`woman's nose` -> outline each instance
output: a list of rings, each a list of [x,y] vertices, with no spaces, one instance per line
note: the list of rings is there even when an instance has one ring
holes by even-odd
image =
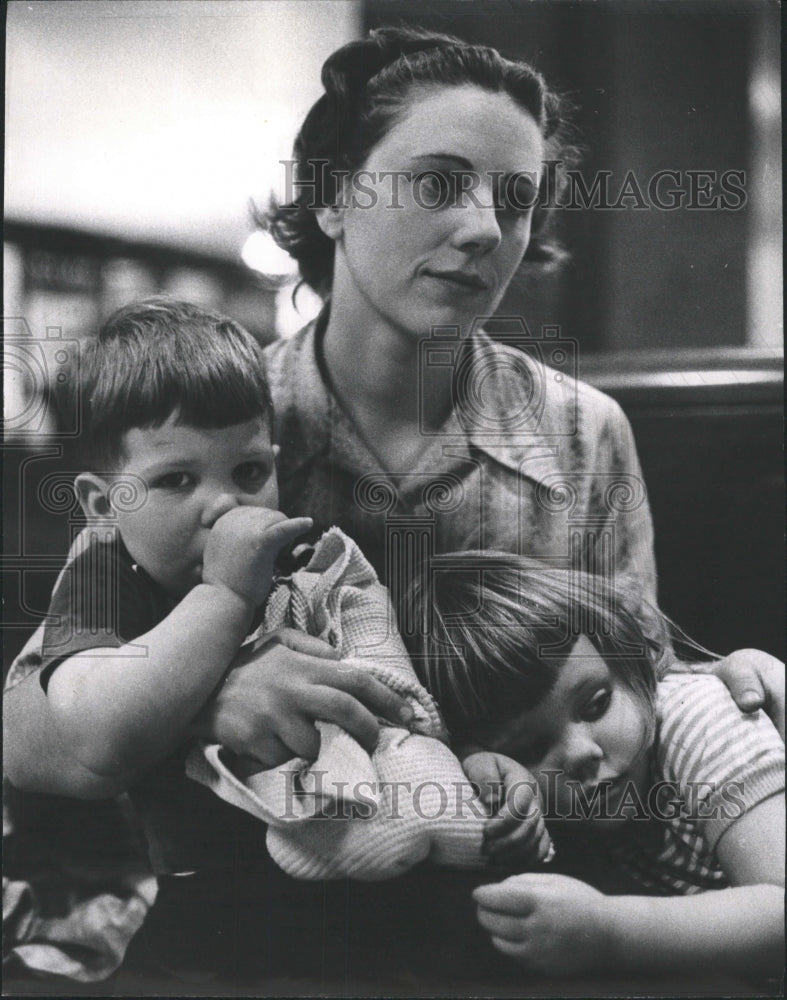
[[[207,498],[202,513],[202,525],[207,528],[211,528],[218,518],[240,504],[237,496],[234,492],[222,491]]]
[[[594,777],[603,758],[603,751],[596,741],[590,728],[585,725],[579,725],[572,728],[566,735],[561,748],[562,752],[561,768],[568,778],[582,780]]]
[[[486,199],[479,196],[479,204],[474,204],[471,200],[467,200],[456,210],[460,220],[454,234],[454,242],[463,249],[468,249],[478,252],[487,252],[496,248],[501,240],[501,231],[497,214],[492,204],[490,193]]]

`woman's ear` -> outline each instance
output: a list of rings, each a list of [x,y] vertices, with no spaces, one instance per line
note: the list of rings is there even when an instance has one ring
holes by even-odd
[[[94,520],[104,520],[112,516],[112,510],[108,498],[108,485],[103,478],[92,473],[81,473],[76,477],[75,486],[79,502],[87,518]]]
[[[325,207],[321,208],[316,211],[316,216],[318,224],[323,233],[331,239],[335,241],[339,239],[343,233],[343,221],[344,209],[340,204],[339,206]]]

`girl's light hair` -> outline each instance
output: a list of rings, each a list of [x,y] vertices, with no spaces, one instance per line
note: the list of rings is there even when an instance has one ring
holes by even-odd
[[[420,574],[404,598],[403,616],[415,626],[405,638],[419,677],[438,702],[454,738],[464,739],[538,705],[552,687],[558,673],[579,637],[585,634],[613,673],[639,700],[647,723],[646,739],[653,739],[656,681],[676,658],[672,647],[675,636],[683,647],[711,656],[680,633],[659,610],[646,603],[636,582],[626,577],[614,583],[604,578],[572,570],[551,567],[532,558],[497,551],[469,551],[437,556],[429,574]]]

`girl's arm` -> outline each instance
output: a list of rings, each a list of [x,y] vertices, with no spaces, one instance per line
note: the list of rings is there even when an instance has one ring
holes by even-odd
[[[632,969],[655,969],[668,967],[725,969],[746,974],[777,975],[783,967],[784,924],[784,868],[785,806],[784,793],[766,799],[749,810],[726,831],[717,845],[718,859],[733,888],[690,896],[669,898],[625,897],[615,900],[611,922],[611,943],[615,962]]]
[[[784,794],[774,795],[755,806],[730,827],[718,843],[718,856],[733,888],[680,897],[605,896],[576,879],[539,873],[515,876],[495,885],[482,886],[474,892],[479,920],[499,950],[540,972],[568,974],[592,970],[664,973],[665,969],[693,972],[724,971],[760,976],[779,975],[783,967],[784,914]]]

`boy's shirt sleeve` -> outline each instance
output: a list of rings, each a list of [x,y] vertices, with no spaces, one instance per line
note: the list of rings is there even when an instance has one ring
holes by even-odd
[[[45,691],[53,671],[65,660],[77,653],[98,648],[114,648],[126,645],[158,624],[171,609],[166,598],[141,570],[133,565],[120,540],[113,534],[88,529],[78,554],[67,564],[56,585],[50,602],[42,640],[40,678]],[[144,647],[140,644],[139,655],[145,655]]]

